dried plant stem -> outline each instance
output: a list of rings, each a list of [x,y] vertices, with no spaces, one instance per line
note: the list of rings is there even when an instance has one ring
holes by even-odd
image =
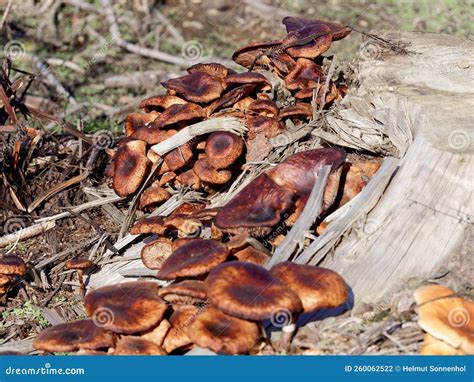
[[[244,124],[239,119],[231,117],[223,117],[219,118],[213,118],[187,127],[181,130],[176,134],[169,138],[151,147],[152,150],[161,156],[190,141],[197,136],[217,131],[227,131],[241,135],[247,130]]]
[[[55,227],[55,221],[51,221],[49,222],[42,222],[22,229],[10,234],[0,237],[0,248],[19,241],[25,239],[30,238],[45,232]]]
[[[322,207],[324,192],[331,168],[331,166],[327,165],[320,169],[317,175],[316,181],[313,187],[307,202],[300,216],[281,244],[277,248],[274,254],[265,266],[269,269],[276,264],[280,262],[289,260],[297,247],[299,245],[303,242],[305,234],[317,218]]]

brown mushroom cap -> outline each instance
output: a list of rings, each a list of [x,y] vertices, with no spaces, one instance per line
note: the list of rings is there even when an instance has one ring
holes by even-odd
[[[140,337],[134,336],[125,336],[118,340],[115,347],[113,355],[166,355],[166,353],[161,347],[150,341]]]
[[[166,229],[164,225],[164,221],[163,217],[157,216],[143,218],[136,222],[132,228],[131,227],[130,233],[134,235],[145,234],[155,234],[162,235],[165,233]]]
[[[146,114],[136,113],[129,114],[126,118],[125,123],[125,133],[127,137],[132,135],[138,130],[151,124],[160,114],[156,112],[151,112]],[[136,138],[139,139],[141,138]]]
[[[271,61],[278,71],[283,76],[287,74],[293,69],[296,64],[295,60],[288,54],[284,52],[278,52],[278,54],[275,54],[271,56]]]
[[[187,306],[186,308],[181,308],[173,312],[169,320],[172,326],[165,338],[163,344],[163,348],[169,353],[177,349],[186,347],[192,343],[187,334],[187,329],[192,323],[198,314],[200,310],[199,308],[191,306]]]
[[[239,135],[224,131],[219,132],[215,132],[210,135],[206,141],[205,153],[209,164],[216,169],[223,169],[228,167],[236,161],[243,151],[244,145],[243,139]]]
[[[168,171],[169,170],[175,171],[180,169],[190,163],[191,159],[193,158],[193,154],[191,146],[188,142],[182,145],[171,151],[165,155],[164,160],[167,166]]]
[[[248,139],[252,140],[259,134],[263,134],[266,138],[270,138],[274,137],[286,129],[277,118],[273,118],[267,117],[263,115],[248,115],[246,119],[246,124],[248,128]]]
[[[295,105],[288,106],[280,110],[279,117],[282,119],[286,118],[299,117],[306,117],[311,118],[313,114],[313,112],[311,104],[299,102],[300,103],[293,104]]]
[[[175,230],[179,231],[180,236],[186,236],[193,235],[198,236],[201,231],[203,227],[201,221],[188,215],[173,214],[173,215],[165,219],[165,225],[168,230]]]
[[[282,47],[288,46],[285,51],[294,58],[316,58],[329,49],[331,45],[332,39],[331,29],[327,26],[323,24],[309,24],[290,32],[286,36],[282,41]],[[304,41],[309,40],[305,45],[298,42]]]
[[[220,81],[209,74],[201,71],[197,71],[179,78],[172,79],[161,83],[164,87],[181,95],[190,102],[205,103],[210,102],[220,97],[224,89]]]
[[[201,347],[208,348],[216,353],[225,354],[243,354],[248,352],[258,341],[260,337],[260,332],[257,324],[228,315],[212,307],[208,307],[199,314],[197,316],[193,322],[187,329],[187,334],[192,342]]]
[[[208,296],[213,306],[226,313],[243,319],[256,320],[264,320],[283,310],[290,312],[298,312],[302,310],[302,303],[296,294],[282,283],[263,267],[250,263],[233,261],[224,263],[212,270],[205,281]]]
[[[474,303],[455,295],[454,291],[449,288],[439,285],[429,285],[418,288],[413,294],[418,305],[419,320],[418,323],[422,329],[453,347],[459,349],[467,354],[474,354],[474,319]]]
[[[75,259],[71,259],[66,262],[65,267],[67,269],[84,270],[89,268],[93,265],[92,261],[86,258],[73,258]]]
[[[24,261],[19,257],[15,255],[5,255],[0,258],[0,274],[7,275],[16,275],[21,276],[25,275],[26,271],[26,265]]]
[[[193,169],[197,176],[203,181],[212,184],[225,184],[231,179],[232,175],[231,171],[223,170],[220,171],[211,166],[207,158],[199,158],[195,163]]]
[[[147,207],[161,203],[169,199],[171,195],[167,190],[159,186],[159,182],[154,182],[151,186],[144,190],[140,197],[139,204],[139,209],[143,209]]]
[[[0,291],[3,287],[4,288],[10,284],[12,280],[12,276],[3,274],[0,274]],[[1,295],[1,291],[0,293]]]
[[[160,269],[165,260],[171,255],[172,251],[172,243],[170,239],[164,238],[159,238],[148,243],[142,248],[141,253],[141,259],[143,263],[147,268],[152,269]]]
[[[190,277],[202,275],[207,273],[212,269],[227,259],[229,253],[227,247],[220,243],[210,240],[195,238],[187,242],[174,251],[168,259],[163,264],[156,278],[164,280],[172,280],[181,277]]]
[[[142,183],[148,171],[150,162],[146,155],[146,142],[139,140],[130,140],[122,144],[120,144],[114,156],[114,166],[113,187],[118,196],[124,197],[136,192]]]
[[[303,89],[313,89],[317,87],[318,83],[322,86],[324,86],[325,77],[321,67],[315,63],[311,60],[303,58],[299,58],[296,62],[295,67],[288,74],[285,78],[285,84],[286,88],[290,90]]]
[[[288,261],[279,263],[272,268],[270,272],[285,285],[296,293],[302,301],[303,307],[305,312],[309,312],[323,308],[334,308],[340,306],[346,301],[349,294],[349,287],[341,276],[334,271],[324,268],[298,264]]]
[[[247,262],[259,265],[264,265],[270,258],[266,253],[253,247],[249,245],[245,248],[233,254],[233,255],[238,261],[243,262]]]
[[[205,117],[205,109],[196,104],[190,103],[184,104],[176,104],[169,107],[154,120],[153,125],[160,128],[166,127],[177,123],[191,121],[197,119],[201,119]]]
[[[201,180],[194,171],[193,169],[190,169],[180,174],[176,177],[177,181],[182,185],[191,187],[191,189],[196,190],[200,189],[202,185]]]
[[[164,300],[172,304],[185,304],[187,305],[200,304],[204,303],[207,298],[207,293],[205,287],[204,282],[197,280],[185,280],[180,282],[171,284],[168,286],[160,289],[158,293]]]
[[[159,126],[154,123],[149,124],[151,125],[141,127],[130,136],[134,139],[145,141],[147,144],[152,145],[159,143],[173,136],[178,131],[174,130],[162,130],[160,126]],[[148,153],[153,153],[153,151],[149,150]],[[148,158],[154,162],[152,158]]]
[[[107,332],[97,325],[91,320],[85,319],[56,325],[49,328],[40,333],[36,338],[33,344],[35,349],[50,352],[68,352],[80,349],[97,349],[101,348],[112,347],[114,343],[112,334]]]
[[[188,74],[192,74],[195,72],[204,72],[214,77],[219,78],[223,78],[228,75],[229,71],[233,72],[232,70],[221,64],[217,63],[200,63],[193,65],[187,69]]]
[[[281,215],[291,206],[293,196],[293,192],[289,190],[279,186],[269,178],[267,174],[263,173],[251,182],[236,195],[223,207],[218,212],[214,220],[215,225],[223,231],[236,234],[246,232],[253,236],[263,236],[271,232],[272,227],[276,225],[281,219]]]
[[[255,90],[256,86],[255,84],[244,84],[233,89],[223,95],[223,96],[216,100],[206,108],[206,115],[210,116],[218,110],[231,107],[241,100],[248,96]]]
[[[266,85],[271,86],[271,82],[262,74],[257,72],[249,72],[245,72],[228,75],[225,79],[227,86],[238,84],[249,84]]]
[[[104,329],[119,333],[131,334],[145,331],[157,325],[163,317],[167,307],[163,300],[158,295],[157,290],[157,284],[150,282],[129,282],[120,284],[106,286],[94,290],[90,292],[85,296],[84,303],[88,315],[94,318]]]
[[[170,106],[179,104],[183,105],[188,103],[187,101],[179,97],[172,95],[167,94],[165,95],[158,95],[150,97],[141,101],[139,105],[139,108],[143,109],[147,112],[154,111],[162,111],[170,107]]]
[[[269,60],[265,61],[263,56],[256,63],[255,61],[260,55],[269,49],[274,49],[281,45],[281,40],[268,40],[266,41],[257,41],[250,44],[239,49],[234,52],[232,57],[233,61],[242,66],[248,68],[255,64],[260,64],[269,62]]]
[[[333,170],[339,167],[343,162],[346,155],[344,150],[339,148],[323,148],[304,151],[293,155],[288,158],[275,167],[268,171],[268,176],[278,185],[293,191],[301,197],[309,196],[316,179],[315,171],[316,172],[325,165],[331,165]]]
[[[279,110],[277,106],[273,101],[265,99],[258,99],[249,104],[247,109],[263,116],[272,118],[273,117],[277,117],[279,113]]]
[[[282,23],[286,26],[287,32],[291,32],[302,28],[309,24],[323,24],[329,27],[332,35],[332,40],[335,41],[339,40],[347,36],[351,32],[351,28],[347,26],[341,24],[330,22],[314,19],[308,19],[300,17],[288,16],[282,19]]]

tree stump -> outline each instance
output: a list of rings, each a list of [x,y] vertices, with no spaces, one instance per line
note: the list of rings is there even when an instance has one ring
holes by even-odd
[[[472,269],[473,252],[472,243],[474,207],[474,42],[447,35],[415,33],[385,34],[386,39],[406,43],[408,54],[400,55],[386,50],[374,40],[367,42],[362,51],[358,77],[359,86],[350,97],[361,97],[374,107],[371,114],[398,146],[400,161],[397,169],[379,201],[366,217],[352,228],[335,248],[332,256],[326,256],[319,264],[340,272],[353,289],[356,306],[364,302],[377,302],[406,283],[411,278],[429,278],[441,266],[467,241],[471,243],[463,261],[465,266]],[[359,110],[352,110],[357,115]]]

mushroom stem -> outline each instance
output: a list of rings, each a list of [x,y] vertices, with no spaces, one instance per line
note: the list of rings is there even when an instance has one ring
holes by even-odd
[[[80,293],[80,295],[84,296],[85,294],[85,287],[83,278],[84,272],[84,270],[80,269],[78,270],[77,270],[80,287],[79,291]]]
[[[280,338],[280,342],[278,347],[279,351],[283,351],[287,352],[289,350],[293,336],[296,330],[296,320],[295,320],[290,323],[291,324],[285,325],[282,329]]]

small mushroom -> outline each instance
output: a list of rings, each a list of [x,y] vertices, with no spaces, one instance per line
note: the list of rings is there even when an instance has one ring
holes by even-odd
[[[264,265],[270,258],[266,253],[253,247],[250,245],[245,248],[239,251],[234,253],[233,255],[238,261],[243,262],[247,262],[259,265]]]
[[[170,317],[169,320],[172,326],[168,332],[163,342],[163,347],[168,354],[178,349],[183,349],[192,345],[192,343],[187,334],[187,329],[192,323],[201,310],[194,306],[186,306],[186,307],[175,310]]]
[[[208,160],[206,156],[197,160],[194,165],[193,169],[197,176],[203,181],[212,184],[224,184],[228,182],[232,176],[232,172],[225,170],[218,170],[212,167]]]
[[[172,251],[172,243],[170,239],[164,238],[159,238],[144,245],[141,251],[141,259],[143,263],[147,268],[152,269],[160,269],[165,260],[171,255]]]
[[[332,40],[335,41],[342,39],[348,35],[349,35],[352,29],[349,27],[341,24],[330,22],[314,19],[308,19],[300,17],[288,16],[282,19],[282,23],[286,26],[287,32],[291,32],[302,28],[308,25],[315,24],[323,24],[329,27],[332,35]]]
[[[201,71],[197,71],[182,77],[171,79],[165,82],[162,82],[162,85],[169,90],[174,91],[190,102],[204,103],[210,102],[220,97],[224,89],[220,81],[209,74]]]
[[[226,260],[229,253],[226,246],[216,241],[197,238],[190,240],[175,250],[163,264],[156,277],[163,280],[173,280],[180,277],[193,277],[202,275],[207,273],[215,267]]]
[[[264,116],[267,117],[271,118],[278,117],[279,111],[278,107],[277,106],[273,101],[265,99],[258,99],[249,104],[247,110],[251,111]]]
[[[164,225],[164,218],[160,216],[151,216],[149,217],[143,218],[135,223],[129,232],[133,235],[146,234],[152,234],[163,235],[167,229]]]
[[[55,325],[45,330],[38,335],[33,343],[33,347],[37,350],[47,351],[51,353],[58,352],[68,352],[75,351],[79,349],[95,350],[96,349],[112,347],[114,343],[112,334],[106,331],[95,323],[93,320],[86,319]]]
[[[146,126],[154,121],[158,117],[159,113],[155,112],[151,112],[144,114],[138,113],[134,113],[130,114],[126,117],[125,124],[125,133],[127,137],[131,136],[138,130]],[[139,139],[141,138],[136,138]]]
[[[80,285],[80,293],[82,296],[85,292],[85,287],[83,277],[86,270],[93,266],[93,262],[90,260],[86,258],[74,258],[76,259],[71,259],[66,262],[65,267],[67,269],[72,270],[76,270],[78,274],[78,277]]]
[[[251,348],[255,346],[260,337],[260,331],[257,324],[228,315],[212,307],[208,307],[198,314],[190,326],[188,326],[186,331],[190,340],[195,344],[204,348],[208,348],[216,353],[223,354],[243,354],[248,352]]]
[[[229,73],[234,71],[221,64],[217,63],[198,63],[186,69],[189,74],[192,74],[196,72],[204,72],[216,78],[225,78]]]
[[[125,336],[118,340],[115,346],[114,355],[166,355],[166,353],[161,347],[150,341],[146,339],[140,337],[134,336]]]
[[[291,70],[285,78],[285,84],[286,88],[290,90],[307,89],[314,89],[319,85],[324,87],[325,77],[322,68],[311,60],[303,58],[299,58],[296,62],[296,64],[292,71]]]
[[[241,100],[245,98],[251,94],[255,90],[256,86],[255,84],[244,84],[233,89],[223,95],[223,96],[216,100],[206,108],[206,115],[210,116],[222,109],[231,107]]]
[[[176,178],[177,181],[184,186],[188,186],[192,188],[191,189],[195,190],[199,190],[202,186],[202,184],[201,180],[197,175],[193,169],[190,169],[178,175]]]
[[[136,192],[142,183],[148,171],[151,162],[146,155],[146,142],[139,140],[129,140],[119,145],[118,149],[114,156],[114,164],[113,187],[118,196],[125,197]]]
[[[246,124],[248,128],[248,139],[251,140],[255,139],[257,135],[261,134],[267,138],[271,138],[276,136],[285,130],[285,128],[277,118],[273,118],[267,117],[263,115],[248,115],[246,119]]]
[[[225,232],[236,234],[243,233],[247,233],[252,236],[263,236],[269,234],[274,226],[280,222],[283,213],[289,209],[292,203],[294,193],[289,189],[278,186],[267,174],[263,173],[256,178],[245,187],[224,206],[218,212],[214,219],[214,224],[220,229]]]
[[[173,105],[183,105],[188,103],[187,101],[179,97],[172,95],[167,94],[165,95],[159,95],[150,97],[141,101],[139,107],[147,112],[157,111],[161,112],[165,110]]]
[[[233,61],[242,66],[248,69],[256,65],[260,65],[271,64],[270,59],[263,54],[272,49],[277,49],[281,44],[281,40],[268,40],[266,41],[260,41],[254,42],[235,51],[232,57]]]
[[[331,30],[327,25],[321,24],[308,24],[300,28],[290,31],[284,39],[282,39],[282,46],[286,47],[285,51],[294,58],[308,58],[313,59],[319,56],[330,48],[332,40],[332,35]],[[301,43],[301,42],[309,41],[306,43]]]
[[[289,261],[279,263],[272,268],[270,273],[299,296],[302,303],[304,312],[307,313],[326,308],[335,308],[344,304],[349,296],[349,287],[341,276],[334,271],[320,267],[298,264]],[[281,347],[285,350],[288,350],[295,327],[294,325],[288,325],[287,330],[283,330],[281,338]],[[296,317],[293,317],[293,322],[296,322]]]
[[[207,299],[207,294],[204,282],[197,280],[184,280],[180,282],[171,284],[166,287],[161,288],[158,292],[160,297],[171,304],[176,305],[203,305]]]
[[[207,160],[211,166],[217,169],[223,169],[228,167],[234,163],[239,157],[242,154],[244,146],[244,141],[238,135],[225,131],[220,132],[215,132],[210,135],[206,141],[205,151]]]
[[[160,186],[158,182],[154,182],[151,186],[144,190],[140,196],[139,203],[139,209],[142,210],[161,203],[169,199],[171,195],[168,191]]]
[[[263,267],[251,263],[232,261],[221,264],[212,270],[205,281],[208,297],[212,305],[227,314],[247,320],[258,321],[271,318],[274,314],[283,310],[293,313],[301,312],[303,304],[297,295]]]
[[[111,285],[99,288],[90,292],[85,296],[84,305],[88,314],[105,329],[118,333],[132,334],[146,331],[156,326],[162,319],[167,308],[167,304],[158,296],[158,292],[157,284],[150,282],[127,282],[121,284]]]
[[[19,257],[15,255],[6,255],[0,258],[0,305],[5,304],[7,296],[8,291],[12,282],[16,276],[24,276],[26,273],[26,265],[23,260]]]
[[[200,220],[186,215],[173,214],[173,215],[165,219],[165,227],[169,230],[178,230],[178,237],[199,236],[199,234],[202,230],[203,226]]]
[[[418,288],[413,294],[418,305],[419,323],[422,329],[436,338],[445,342],[452,347],[467,354],[474,354],[474,319],[474,302],[467,300],[456,295],[454,291],[449,288],[439,285],[429,285]]]
[[[289,106],[288,106],[280,110],[279,117],[280,119],[297,117],[310,118],[313,116],[313,110],[311,104],[299,102],[293,105]]]

